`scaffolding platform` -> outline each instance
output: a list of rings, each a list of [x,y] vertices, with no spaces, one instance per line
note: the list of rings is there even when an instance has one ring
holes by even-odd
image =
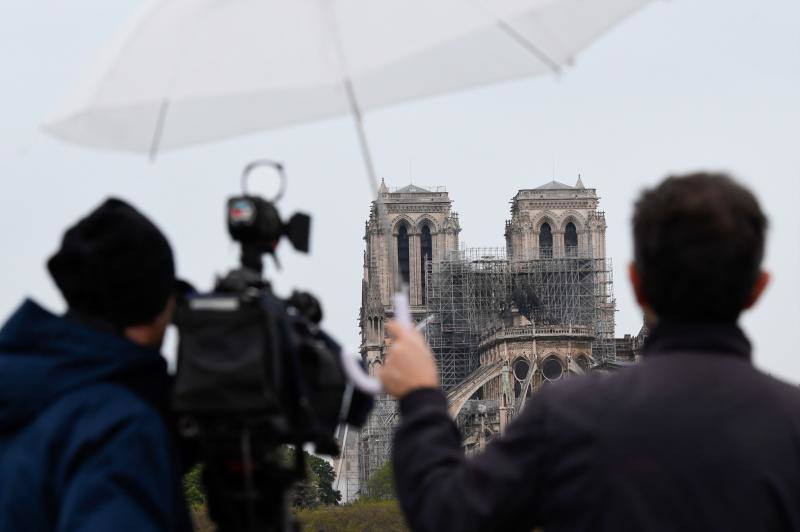
[[[365,426],[361,429],[358,444],[359,476],[358,482],[361,495],[369,496],[368,481],[375,472],[391,459],[391,450],[393,433],[398,419],[398,410],[397,401],[384,393],[375,397],[373,409]]]
[[[463,382],[479,366],[481,341],[513,326],[513,315],[522,315],[541,332],[564,330],[579,331],[590,338],[592,345],[592,356],[596,364],[615,361],[613,280],[611,261],[574,254],[568,257],[518,260],[509,260],[503,249],[487,248],[475,248],[452,252],[442,260],[427,263],[427,301],[430,317],[426,331],[427,339],[437,357],[442,387],[447,391]]]

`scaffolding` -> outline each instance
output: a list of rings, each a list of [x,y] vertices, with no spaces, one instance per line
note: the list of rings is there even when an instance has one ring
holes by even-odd
[[[360,435],[358,430],[347,425],[341,425],[340,429],[337,433],[337,442],[339,443],[341,451],[338,457],[334,458],[334,466],[335,476],[334,489],[340,492],[342,496],[341,502],[346,503],[353,501],[360,496],[358,456],[359,448],[358,443]]]
[[[610,362],[615,359],[613,286],[610,260],[573,254],[567,257],[538,259],[510,260],[503,249],[476,248],[451,252],[445,259],[426,264],[428,309],[432,317],[426,329],[428,341],[437,357],[442,385],[446,391],[458,385],[478,367],[480,360],[479,345],[481,340],[513,324],[514,315],[522,315],[537,327],[580,327],[591,331],[594,363]]]
[[[359,477],[358,481],[361,495],[369,495],[368,481],[375,472],[391,459],[391,449],[393,432],[397,422],[397,401],[384,394],[375,397],[374,405],[366,424],[361,430],[358,445]]]
[[[523,316],[538,329],[565,328],[586,331],[591,340],[594,364],[615,361],[614,312],[611,260],[576,255],[560,258],[510,260],[503,249],[487,248],[474,248],[451,252],[446,256],[425,265],[427,313],[426,336],[436,356],[439,367],[441,384],[446,392],[466,381],[479,367],[481,342],[505,329],[512,330],[514,317]],[[397,402],[385,395],[377,396],[373,410],[357,438],[358,490],[361,495],[369,495],[368,479],[391,458],[392,435],[398,419]],[[369,256],[370,291],[365,289],[361,318],[382,316],[384,309],[380,303],[375,264]],[[376,344],[361,346],[365,349],[382,349]]]

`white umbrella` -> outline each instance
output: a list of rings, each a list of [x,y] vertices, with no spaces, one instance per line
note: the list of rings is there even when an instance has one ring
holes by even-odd
[[[105,56],[45,129],[68,141],[100,148],[151,153],[314,119],[352,113],[356,119],[362,151],[388,239],[388,228],[361,120],[361,110],[498,81],[557,71],[603,32],[651,0],[156,0],[149,2],[107,50]],[[408,317],[406,298],[395,298],[395,316]]]
[[[45,129],[68,141],[101,148],[139,152],[170,149],[309,120],[350,113],[353,107],[348,92],[352,89],[361,109],[367,110],[406,100],[497,81],[557,71],[605,30],[650,0],[158,0],[149,2],[106,50],[105,57],[90,73]]]

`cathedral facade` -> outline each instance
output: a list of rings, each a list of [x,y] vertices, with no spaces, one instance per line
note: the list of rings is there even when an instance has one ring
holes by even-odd
[[[492,258],[501,263],[508,277],[539,284],[534,289],[556,291],[560,289],[581,288],[581,281],[590,276],[592,294],[575,290],[564,297],[550,293],[550,303],[562,303],[560,309],[540,309],[538,326],[526,313],[513,305],[502,326],[503,334],[489,335],[481,339],[479,353],[474,357],[479,366],[485,366],[513,353],[525,351],[528,359],[530,348],[516,344],[529,341],[532,333],[541,343],[540,350],[547,350],[559,359],[560,369],[552,362],[546,374],[554,379],[574,366],[584,370],[600,362],[592,352],[592,344],[597,332],[594,321],[610,322],[612,328],[602,332],[613,339],[613,303],[610,270],[606,256],[606,224],[595,189],[586,188],[579,177],[574,186],[552,181],[536,188],[519,190],[511,201],[511,216],[505,225],[506,251]],[[408,287],[413,317],[418,322],[434,314],[428,299],[436,288],[430,286],[433,266],[455,260],[470,260],[459,247],[460,222],[448,193],[441,188],[429,189],[411,185],[392,191],[382,182],[380,192],[388,213],[395,266],[391,267],[389,250],[374,202],[365,229],[365,243],[360,324],[362,341],[361,350],[371,372],[382,362],[386,341],[383,324],[393,315],[391,300],[396,275]],[[522,278],[528,269],[546,266],[550,267],[540,275],[543,279]],[[597,311],[590,320],[580,312],[588,309]],[[521,330],[517,339],[510,334],[511,330]]]
[[[391,298],[396,281],[407,287],[413,318],[423,329],[437,359],[442,386],[447,396],[450,412],[462,431],[467,452],[480,449],[506,426],[539,388],[572,375],[607,370],[623,362],[617,359],[616,347],[640,345],[632,340],[615,341],[613,287],[610,262],[606,255],[606,223],[595,188],[586,188],[579,177],[574,186],[554,181],[533,188],[520,190],[512,197],[510,218],[505,225],[505,250],[463,250],[459,244],[460,223],[448,193],[443,188],[427,188],[411,185],[391,191],[383,182],[379,192],[386,207],[391,234],[388,243],[374,201],[365,228],[361,318],[361,353],[371,374],[382,364],[388,342],[383,326],[394,314]],[[392,430],[397,421],[396,405],[390,397],[377,397],[375,410],[354,444],[346,444],[351,456],[358,456],[358,492],[365,493],[369,477],[389,458]]]

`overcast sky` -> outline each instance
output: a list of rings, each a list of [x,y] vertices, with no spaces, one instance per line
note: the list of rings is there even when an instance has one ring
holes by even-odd
[[[509,201],[518,189],[535,187],[554,178],[572,184],[580,172],[587,187],[597,188],[608,225],[608,254],[614,259],[618,335],[638,332],[641,321],[624,272],[631,255],[629,224],[632,203],[641,190],[669,173],[700,169],[729,170],[754,189],[771,220],[766,266],[775,278],[762,303],[744,318],[744,327],[756,345],[755,363],[775,375],[800,383],[800,325],[800,270],[798,198],[800,191],[800,3],[795,0],[675,0],[654,3],[623,23],[586,50],[563,75],[512,82],[407,104],[368,114],[367,127],[380,175],[391,185],[445,185],[462,220],[462,243],[472,246],[502,246]],[[283,270],[269,269],[279,294],[303,286],[321,297],[326,313],[325,326],[347,345],[357,346],[363,237],[370,197],[351,121],[345,117],[161,155],[154,165],[139,156],[98,152],[60,143],[41,134],[38,128],[103,44],[140,4],[131,0],[73,0],[69,2],[5,0],[0,5],[0,60],[3,90],[0,102],[0,218],[3,254],[0,314],[6,316],[28,295],[57,312],[65,308],[42,264],[57,247],[63,229],[110,194],[129,199],[153,217],[168,235],[176,251],[179,273],[200,287],[210,287],[214,275],[234,265],[238,257],[224,230],[225,197],[238,192],[240,168],[254,157],[270,157],[286,162],[290,186],[281,207],[285,215],[300,209],[314,214],[313,254],[304,257],[284,245],[280,252]]]

